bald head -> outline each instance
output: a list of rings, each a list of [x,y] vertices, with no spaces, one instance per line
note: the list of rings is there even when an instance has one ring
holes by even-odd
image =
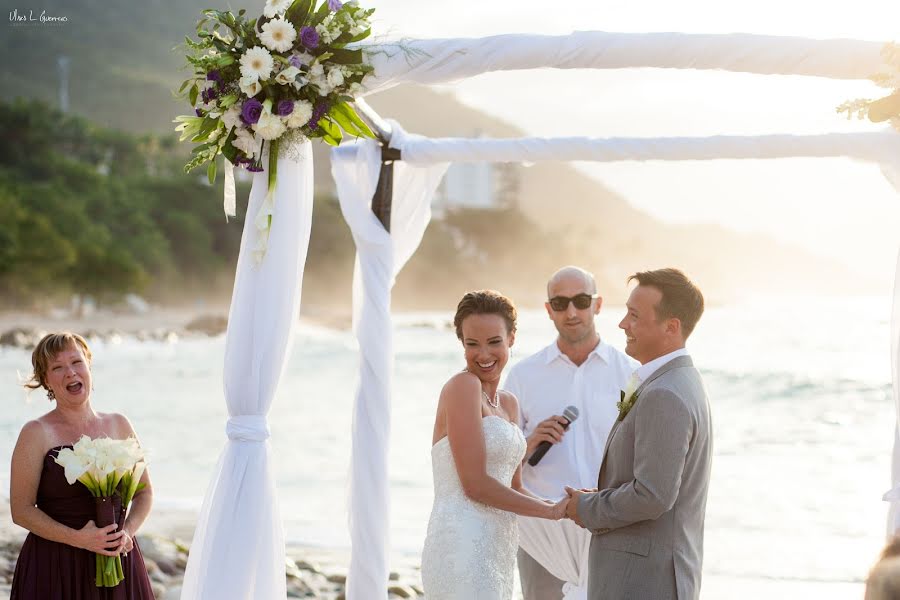
[[[559,285],[565,283],[578,283],[583,284],[585,291],[590,294],[597,294],[596,283],[593,274],[582,268],[575,266],[565,266],[554,273],[548,281],[547,288],[548,298],[553,297],[555,288]]]

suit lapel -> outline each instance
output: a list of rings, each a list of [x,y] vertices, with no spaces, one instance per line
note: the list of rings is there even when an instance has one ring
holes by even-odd
[[[636,398],[635,402],[640,401],[640,395],[646,386],[669,371],[676,368],[683,367],[692,367],[693,363],[690,356],[679,356],[668,362],[655,371],[645,380],[641,384],[635,391]],[[601,468],[598,477],[598,487],[600,486],[599,481],[606,459],[607,454],[610,444],[620,425],[621,421],[617,418],[607,438],[601,462]]]

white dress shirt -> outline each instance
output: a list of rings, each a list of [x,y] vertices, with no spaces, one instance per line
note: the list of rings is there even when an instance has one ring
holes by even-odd
[[[639,367],[635,372],[638,378],[637,387],[659,369],[672,360],[681,356],[688,356],[688,352],[686,348],[681,348],[665,355],[659,357]]]
[[[580,487],[595,487],[607,437],[618,415],[616,404],[634,370],[639,366],[637,362],[601,340],[582,365],[577,366],[560,350],[555,341],[544,349],[522,360],[511,368],[503,386],[517,397],[519,405],[519,424],[526,436],[531,435],[539,423],[553,415],[561,415],[567,406],[572,405],[578,409],[579,417],[569,428],[560,443],[553,445],[535,467],[523,462],[522,471],[523,484],[533,493],[544,498],[557,499],[565,495],[564,486]]]

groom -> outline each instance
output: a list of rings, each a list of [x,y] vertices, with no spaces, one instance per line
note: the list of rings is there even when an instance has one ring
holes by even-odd
[[[699,597],[702,567],[704,522],[712,452],[712,431],[707,397],[701,378],[684,346],[705,308],[702,293],[681,271],[673,269],[639,272],[628,279],[638,283],[627,301],[627,313],[618,326],[626,332],[626,352],[641,363],[623,396],[618,420],[610,432],[600,468],[598,490],[567,490],[572,500],[568,505],[567,516],[593,534],[590,547],[588,593],[590,600],[694,600]]]

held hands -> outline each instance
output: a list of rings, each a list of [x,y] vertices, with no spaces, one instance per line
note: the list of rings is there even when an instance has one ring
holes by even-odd
[[[567,419],[559,415],[554,415],[540,422],[532,433],[527,439],[526,456],[530,456],[541,442],[546,441],[555,444],[561,441],[565,433],[564,424],[568,423]]]
[[[95,553],[110,556],[118,556],[122,543],[121,538],[128,535],[123,531],[115,531],[119,527],[114,523],[101,528],[96,527],[94,521],[90,520],[78,531],[76,542],[76,546]],[[128,544],[132,544],[129,536]]]
[[[548,500],[544,500],[550,507],[550,513],[548,518],[552,520],[560,520],[566,517],[567,509],[570,503],[570,498],[565,495],[562,499],[555,503],[555,504]]]
[[[579,490],[566,486],[565,489],[570,501],[567,507],[566,513],[566,517],[570,519],[583,529],[585,526],[578,516],[577,509],[580,498],[583,494],[597,492],[596,488],[592,489],[584,488]]]

